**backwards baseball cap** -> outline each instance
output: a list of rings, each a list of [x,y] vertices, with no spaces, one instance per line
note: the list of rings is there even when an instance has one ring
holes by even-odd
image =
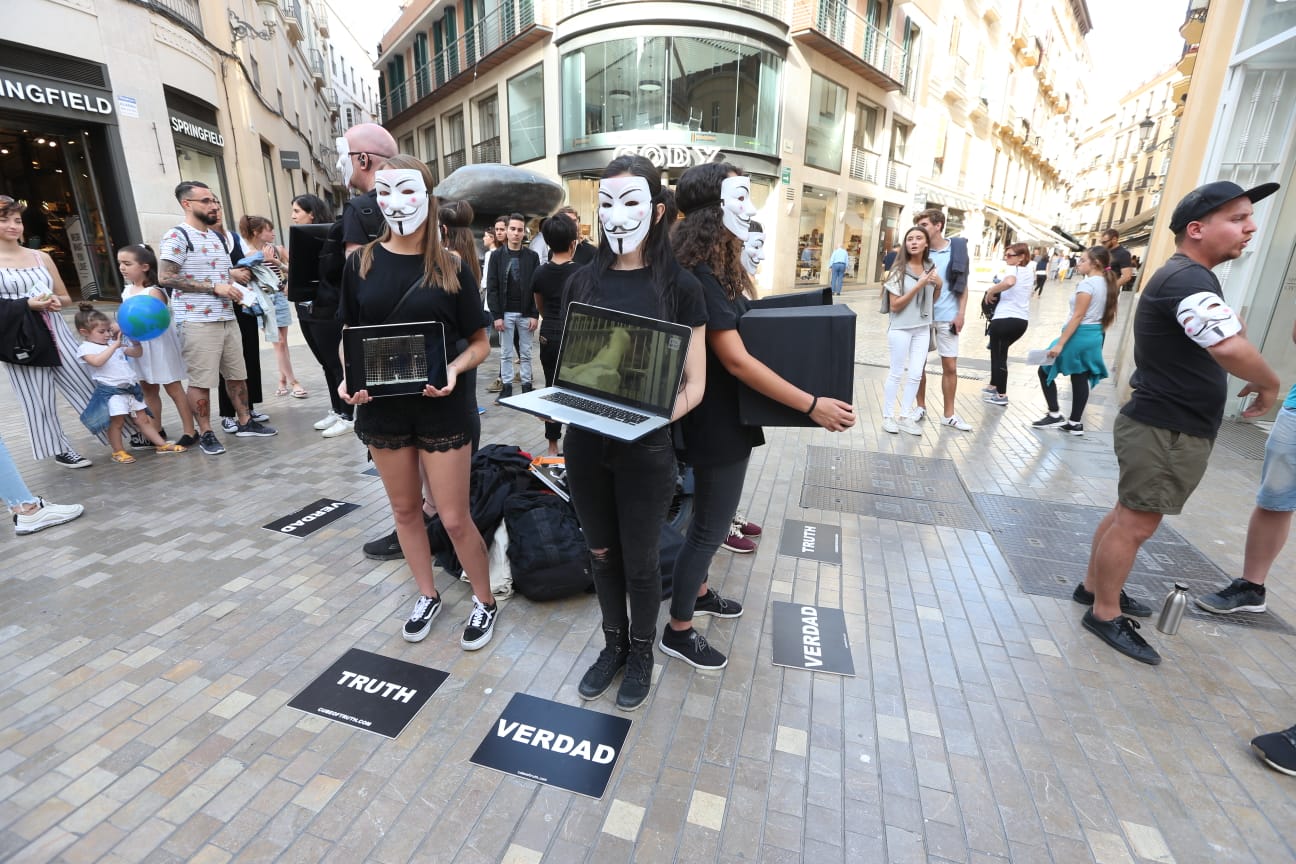
[[[1225,204],[1238,198],[1245,197],[1254,203],[1271,195],[1281,187],[1278,183],[1264,183],[1247,190],[1230,181],[1216,181],[1199,187],[1184,196],[1175,207],[1169,225],[1170,230],[1176,234],[1185,229],[1190,222],[1201,220]]]

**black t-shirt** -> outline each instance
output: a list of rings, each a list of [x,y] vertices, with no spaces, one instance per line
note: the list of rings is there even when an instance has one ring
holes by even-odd
[[[594,260],[597,256],[597,250],[594,245],[586,241],[579,241],[573,252],[573,260],[578,266],[582,266]]]
[[[458,275],[459,291],[451,295],[439,287],[419,287],[405,300],[392,320],[386,320],[407,290],[424,273],[423,256],[394,254],[380,245],[374,247],[372,268],[364,279],[359,275],[361,252],[351,255],[344,270],[340,317],[346,326],[358,326],[425,321],[443,322],[448,350],[453,353],[455,344],[482,328],[483,322],[477,285],[468,266],[461,260]]]
[[[681,457],[687,462],[696,465],[721,465],[732,464],[748,457],[752,448],[766,443],[761,428],[744,426],[739,423],[738,398],[740,383],[726,368],[708,344],[706,352],[707,369],[706,387],[702,402],[680,420],[683,442]],[[740,317],[748,310],[748,301],[743,295],[731,301],[707,264],[699,264],[692,271],[701,285],[707,309],[707,331],[737,330]]]
[[[1118,246],[1110,250],[1111,262],[1110,267],[1117,280],[1121,279],[1122,271],[1126,268],[1133,268],[1131,253],[1123,246]],[[1131,283],[1126,282],[1126,286],[1130,286]]]
[[[1120,412],[1145,424],[1195,436],[1214,439],[1220,427],[1227,398],[1227,373],[1206,349],[1192,342],[1176,318],[1180,303],[1184,298],[1203,291],[1223,296],[1218,280],[1210,270],[1181,254],[1176,254],[1148,280],[1139,301],[1134,322],[1134,355],[1136,368],[1131,378],[1132,396]]]
[[[504,269],[506,281],[506,303],[504,311],[519,313],[523,311],[526,306],[523,301],[523,287],[520,280],[520,269],[521,249],[517,250],[505,249],[507,257],[504,263]]]
[[[375,239],[381,233],[384,221],[377,206],[376,189],[355,197],[349,200],[344,207],[342,216],[343,228],[343,243],[364,245]]]
[[[678,266],[674,281],[674,303],[666,297],[666,308],[662,309],[655,292],[648,269],[624,270],[608,269],[600,275],[590,298],[584,302],[619,311],[662,320],[669,320],[692,327],[701,326],[707,324],[707,314],[701,286],[693,274]]]
[[[557,340],[561,338],[563,319],[562,302],[564,287],[567,280],[580,266],[573,261],[562,264],[546,263],[536,270],[532,277],[531,292],[540,296],[539,305],[541,309],[542,319],[539,333],[547,340]]]

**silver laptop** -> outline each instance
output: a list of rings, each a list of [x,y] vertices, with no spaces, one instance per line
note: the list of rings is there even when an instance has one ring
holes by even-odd
[[[683,374],[691,327],[580,303],[569,304],[557,363],[556,385],[500,399],[501,404],[624,441],[633,441],[668,424]]]

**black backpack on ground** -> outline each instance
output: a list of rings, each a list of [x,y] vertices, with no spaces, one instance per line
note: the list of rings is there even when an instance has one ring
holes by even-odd
[[[593,585],[589,551],[572,505],[548,489],[515,492],[504,505],[504,523],[509,534],[508,555],[514,590],[531,600],[538,601],[559,599],[590,591]]]

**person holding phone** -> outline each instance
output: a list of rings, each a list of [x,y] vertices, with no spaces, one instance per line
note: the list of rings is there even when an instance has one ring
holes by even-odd
[[[907,231],[902,241],[903,252],[884,284],[883,295],[888,306],[890,318],[888,332],[890,372],[885,382],[882,429],[896,435],[901,431],[917,436],[922,436],[922,430],[914,418],[914,404],[931,338],[931,323],[933,304],[943,282],[930,257],[930,242],[926,229],[916,226]],[[893,412],[902,378],[905,386],[901,395],[901,411],[898,422]]]
[[[934,341],[941,365],[942,427],[967,432],[973,427],[956,413],[955,404],[958,376],[959,337],[963,329],[968,298],[967,290],[970,261],[967,238],[961,237],[945,238],[946,216],[941,210],[933,208],[920,211],[914,218],[914,224],[927,232],[931,245],[929,256],[945,285],[935,300],[932,311]],[[925,418],[926,375],[924,370],[916,397],[915,422]]]
[[[1008,270],[1004,278],[987,290],[986,299],[997,298],[989,330],[991,362],[991,379],[982,401],[999,406],[1007,406],[1009,402],[1007,395],[1008,349],[1025,334],[1029,324],[1029,307],[1035,273],[1035,267],[1031,260],[1029,247],[1022,242],[1010,245],[1005,253]]]

